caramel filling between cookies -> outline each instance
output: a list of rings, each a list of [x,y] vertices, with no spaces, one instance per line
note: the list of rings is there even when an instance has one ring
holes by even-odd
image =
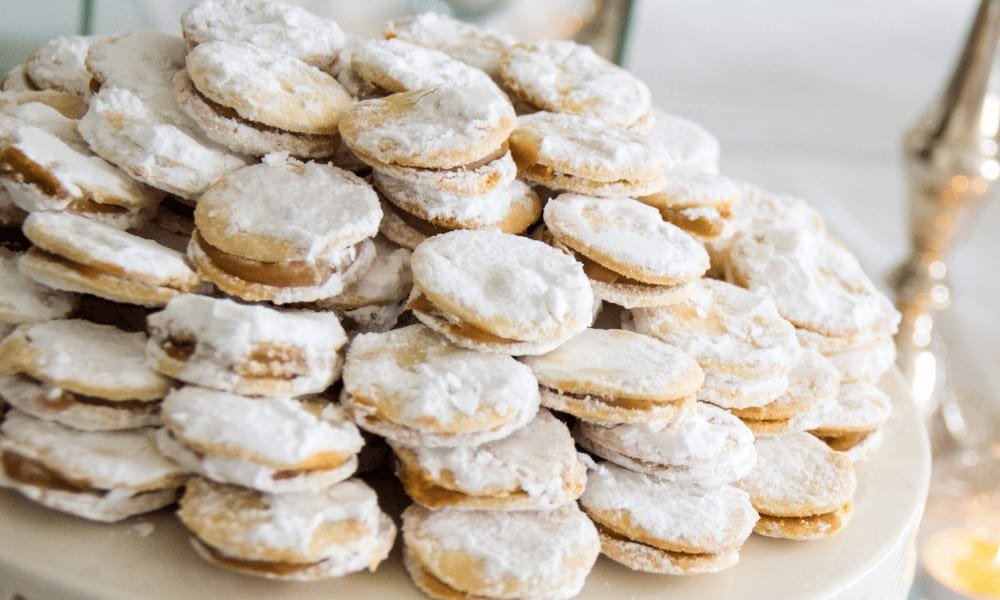
[[[260,343],[253,346],[243,362],[233,366],[232,370],[241,377],[253,379],[269,379],[290,380],[309,374],[310,369],[303,351],[297,347],[268,343]],[[178,332],[169,334],[163,339],[156,342],[169,358],[185,363],[193,356],[198,346],[198,340],[192,335]]]
[[[58,390],[58,395],[52,396],[43,394],[40,399],[47,408],[58,411],[66,410],[79,404],[138,412],[146,412],[156,408],[156,403],[136,400],[113,401],[71,392],[64,390]]]
[[[652,544],[647,543],[638,539],[628,537],[613,530],[598,522],[594,523],[601,535],[618,541],[644,546],[673,558],[700,559],[698,558],[708,559],[718,556],[718,554],[708,553],[692,553],[667,550]]]
[[[451,332],[456,336],[487,344],[505,344],[518,343],[519,341],[501,337],[481,329],[464,321],[456,322],[450,320],[432,303],[422,293],[407,302],[406,308],[414,311],[423,313],[441,320],[442,324],[446,324]]]
[[[20,150],[12,146],[0,151],[0,177],[8,178],[18,183],[35,187],[44,195],[48,197],[62,199],[70,198],[71,194],[48,170],[32,160]],[[83,214],[93,213],[100,214],[119,214],[127,212],[127,207],[97,202],[89,197],[75,197],[67,204],[67,210],[74,213]]]
[[[6,475],[12,479],[25,484],[52,490],[99,495],[105,495],[105,491],[96,489],[87,481],[68,478],[37,460],[15,452],[5,451],[0,456],[0,462]]]
[[[35,246],[29,250],[28,255],[53,263],[75,272],[87,279],[93,279],[107,276],[111,276],[151,288],[164,288],[168,286],[153,285],[133,277],[126,271],[117,266],[104,264],[99,267],[76,262],[64,256],[50,252]]]
[[[235,109],[218,103],[210,99],[199,91],[193,84],[189,87],[197,97],[215,113],[222,118],[235,121],[252,128],[260,131],[288,135],[303,136],[330,137],[314,134],[292,132],[247,119],[239,115]]]
[[[596,402],[614,408],[636,410],[647,410],[661,406],[673,404],[678,401],[674,400],[660,402],[647,400],[627,399],[604,396],[584,394],[577,394],[561,391],[557,389],[543,386],[542,390],[577,402],[588,403]]]
[[[324,284],[333,274],[345,272],[353,263],[363,245],[363,241],[352,246],[349,252],[342,252],[338,263],[323,261],[312,262],[293,260],[274,263],[262,262],[228,253],[210,244],[196,231],[193,236],[193,240],[215,266],[229,274],[245,281],[276,287],[310,287]]]
[[[233,557],[201,541],[203,547],[215,561],[222,565],[238,570],[247,570],[272,574],[280,576],[290,575],[316,567],[325,561],[309,563],[276,562],[244,559]]]
[[[408,226],[425,236],[430,237],[450,231],[450,229],[444,228],[422,219],[393,204],[389,199],[385,204],[392,212],[396,216]]]
[[[666,221],[689,233],[700,236],[709,238],[718,236],[723,232],[725,215],[719,210],[720,219],[713,219],[705,216],[691,217],[685,213],[686,208],[661,207],[659,210],[661,217]]]
[[[611,181],[596,181],[587,179],[573,174],[561,172],[548,165],[536,164],[532,164],[522,165],[518,160],[518,158],[515,154],[514,158],[520,173],[526,176],[530,179],[539,180],[544,183],[554,178],[563,178],[581,180],[591,183],[598,186],[608,186],[619,185],[632,186],[637,184],[638,182],[626,179],[622,179]]]

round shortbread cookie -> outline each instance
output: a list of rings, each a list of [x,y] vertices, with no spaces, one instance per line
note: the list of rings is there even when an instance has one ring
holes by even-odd
[[[88,98],[91,92],[92,75],[86,68],[85,61],[90,44],[99,37],[75,36],[58,36],[35,50],[27,58],[24,65],[24,74],[36,89],[53,89],[72,93],[82,98]]]
[[[177,496],[176,489],[184,483],[186,473],[158,453],[153,442],[151,429],[110,432],[82,432],[53,423],[32,418],[15,409],[7,414],[0,429],[0,486],[12,488],[46,506],[96,521],[117,521],[132,515],[151,511],[174,502]]]
[[[429,169],[475,168],[484,158],[495,159],[494,154],[504,145],[516,122],[514,111],[506,97],[493,86],[480,85],[464,87],[450,86],[406,92],[356,103],[349,108],[341,122],[340,132],[343,140],[363,162],[378,168],[388,164]]]
[[[506,33],[492,29],[467,23],[437,12],[425,12],[418,15],[389,22],[384,33],[385,38],[398,38],[414,44],[438,50],[456,59],[479,69],[495,79],[499,79],[500,61],[501,54],[516,43],[516,38]]]
[[[583,491],[586,478],[585,468],[579,459],[573,440],[564,424],[543,408],[529,423],[502,439],[473,447],[446,448],[393,446],[397,461],[397,473],[408,495],[421,505],[431,509],[450,507],[462,509],[517,510],[550,510],[574,501]]]
[[[242,118],[235,111],[215,103],[198,93],[185,68],[181,70],[174,76],[173,87],[178,105],[197,125],[206,137],[236,153],[254,156],[261,156],[274,152],[286,152],[299,158],[321,158],[335,156],[342,147],[336,134],[313,134],[297,133],[264,126]]]
[[[186,199],[192,199],[205,190],[212,182],[230,172],[246,165],[245,160],[212,143],[195,133],[194,127],[183,128],[163,120],[136,94],[124,88],[105,87],[90,99],[89,109],[79,123],[79,130],[93,150],[102,157],[120,167],[137,180]]]
[[[739,559],[739,551],[735,550],[721,554],[692,554],[672,552],[630,540],[599,526],[602,553],[609,558],[633,570],[668,575],[692,575],[718,572],[736,565]]]
[[[522,178],[555,190],[562,190],[595,196],[610,197],[620,196],[631,197],[651,194],[663,188],[663,174],[666,169],[666,157],[661,147],[651,142],[640,134],[616,127],[596,118],[558,113],[540,112],[521,116],[509,139],[510,148]]]
[[[480,353],[456,347],[423,325],[413,325],[381,334],[363,334],[355,337],[348,350],[343,375],[346,407],[361,427],[403,445],[451,446],[476,444],[501,438],[528,422],[537,411],[539,400],[537,381],[526,366],[507,356]]]
[[[362,278],[348,286],[337,296],[318,302],[321,307],[344,311],[370,306],[398,305],[406,299],[412,288],[412,272],[410,268],[411,251],[396,245],[381,236],[373,238],[376,255],[371,265]]]
[[[836,534],[848,524],[853,513],[853,503],[849,502],[843,506],[831,512],[808,517],[777,517],[763,514],[754,529],[755,533],[763,536],[801,541],[827,538]]]
[[[310,579],[376,567],[387,555],[396,532],[389,519],[379,509],[375,492],[359,479],[352,479],[330,487],[320,493],[265,494],[230,485],[217,484],[201,478],[194,478],[188,483],[177,514],[181,521],[205,547],[198,552],[211,562],[260,576],[288,579]]]
[[[493,155],[475,163],[458,168],[446,169],[429,169],[392,165],[378,165],[374,172],[419,188],[432,189],[444,194],[467,197],[477,197],[486,195],[512,182],[517,174],[517,168],[509,151],[504,149],[501,153]]]
[[[161,398],[170,388],[170,381],[143,364],[146,335],[140,332],[127,333],[110,326],[75,319],[51,321],[20,326],[0,343],[0,372],[11,374],[23,374],[41,382],[75,393],[111,401],[154,400]]]
[[[702,384],[703,374],[695,361],[683,352],[654,338],[625,330],[586,329],[552,352],[543,355],[523,358],[523,362],[529,366],[542,386],[563,393],[656,403],[665,403],[686,397],[694,393]]]
[[[516,44],[503,53],[500,63],[500,75],[505,86],[521,101],[538,109],[553,112],[578,114],[602,119],[621,127],[628,127],[647,117],[651,109],[651,93],[644,83],[626,70],[597,55],[591,47],[567,40],[545,40],[532,43]]]
[[[605,459],[629,469],[674,482],[713,486],[736,481],[749,473],[756,461],[753,435],[740,420],[721,409],[704,403],[697,403],[693,410],[685,411],[673,424],[655,421],[638,424],[621,424],[607,427],[585,422],[579,423],[577,438],[586,449]]]
[[[0,251],[0,323],[15,324],[32,323],[64,318],[74,311],[79,300],[76,294],[58,291],[37,283],[19,271],[17,265],[17,255]]]
[[[155,401],[110,401],[71,393],[56,386],[45,385],[25,376],[0,375],[0,399],[23,412],[41,420],[52,421],[71,428],[84,431],[107,431],[131,429],[160,425],[159,403]]]
[[[503,233],[483,231],[454,231],[425,240],[415,249],[412,258],[414,284],[433,307],[488,334],[507,340],[526,342],[544,342],[567,339],[585,329],[591,321],[594,298],[587,278],[580,265],[569,256],[540,242]]]
[[[279,54],[244,43],[213,41],[200,44],[187,53],[186,62],[187,72],[197,91],[211,101],[233,110],[241,117],[250,121],[289,132],[309,134],[335,134],[337,125],[352,98],[332,76],[292,56]]]
[[[816,437],[804,432],[794,432],[777,436],[758,439],[756,445],[758,460],[752,472],[737,484],[750,494],[754,508],[763,515],[778,517],[810,517],[836,511],[852,500],[856,487],[855,469],[849,458],[831,449]]]
[[[845,381],[876,381],[895,364],[896,356],[896,346],[893,336],[887,335],[875,340],[869,344],[863,345],[843,351],[828,353],[827,357],[843,376]]]
[[[717,138],[699,124],[685,118],[672,114],[655,107],[652,112],[655,122],[648,136],[663,146],[667,157],[667,164],[672,168],[683,166],[714,174],[718,174],[719,168],[720,144]]]
[[[789,419],[807,410],[814,405],[835,397],[839,388],[841,377],[831,362],[814,350],[803,350],[788,376],[788,385],[786,391],[776,399],[764,405],[741,408],[729,408],[730,412],[743,419],[756,420],[780,420]]]
[[[794,327],[780,316],[772,299],[721,281],[702,279],[692,285],[690,296],[686,301],[666,307],[633,309],[632,314],[634,327],[637,331],[651,335],[680,348],[695,358],[705,371],[755,378],[788,374],[799,350]]]
[[[34,279],[55,288],[88,293],[111,300],[147,306],[160,306],[177,294],[194,290],[200,285],[200,278],[187,264],[182,254],[152,241],[79,216],[66,213],[41,212],[30,215],[24,223],[24,233],[35,245],[19,262],[21,270]]]
[[[580,499],[581,507],[597,524],[625,538],[668,551],[692,554],[720,554],[739,549],[750,535],[758,518],[747,493],[730,485],[704,487],[694,484],[682,484],[663,480],[634,472],[610,463],[602,463],[588,472],[586,489]]]
[[[867,382],[847,382],[841,384],[838,392],[835,396],[815,405],[807,411],[794,418],[796,428],[809,431],[819,437],[840,436],[847,434],[870,432],[876,430],[888,421],[892,412],[892,402],[889,396],[874,384]]]
[[[470,597],[503,598],[542,598],[554,600],[570,598],[578,594],[599,553],[599,539],[594,525],[576,505],[572,503],[551,511],[471,511],[448,509],[430,511],[418,505],[412,505],[403,512],[403,538],[410,565],[425,571],[448,587]]]
[[[511,233],[522,233],[537,221],[542,211],[542,203],[537,194],[524,182],[514,179],[481,196],[464,196],[447,193],[436,188],[420,186],[375,170],[373,178],[374,185],[388,200],[399,208],[436,226],[447,229],[488,229]]]
[[[546,204],[544,216],[547,229],[556,240],[604,267],[644,283],[670,286],[683,285],[700,277],[709,267],[708,255],[699,243],[678,228],[661,220],[656,210],[630,198],[595,198],[573,194],[562,194]]]
[[[394,93],[446,86],[461,87],[496,86],[486,73],[451,57],[442,52],[417,45],[398,39],[368,39],[360,42],[352,48],[350,66],[356,74],[371,84],[388,93]]]
[[[325,67],[334,59],[346,43],[346,36],[335,21],[322,18],[298,6],[279,2],[244,0],[201,0],[190,7],[182,14],[180,22],[184,38],[192,46],[206,42],[217,41],[251,44],[272,53],[290,55],[318,67]]]
[[[147,358],[156,369],[184,382],[247,395],[298,395],[323,392],[339,377],[341,365],[339,351],[347,342],[347,337],[335,314],[326,312],[281,311],[258,305],[244,305],[228,300],[196,295],[180,295],[172,299],[162,311],[149,315],[147,322],[150,336],[147,347]]]

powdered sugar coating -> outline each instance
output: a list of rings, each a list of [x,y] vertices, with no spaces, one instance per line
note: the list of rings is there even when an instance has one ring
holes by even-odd
[[[888,395],[871,382],[851,382],[841,384],[837,395],[815,405],[806,412],[796,417],[793,421],[796,428],[802,430],[818,431],[824,434],[871,431],[883,425],[891,417],[892,403]]]
[[[39,461],[52,470],[72,480],[84,481],[96,489],[137,491],[180,486],[184,477],[184,470],[160,455],[155,446],[152,430],[146,429],[110,432],[83,432],[51,422],[35,419],[14,409],[6,417],[0,428],[0,452],[14,452]]]
[[[444,53],[397,39],[373,39],[360,42],[351,50],[351,68],[366,80],[390,93],[395,93],[442,86],[469,87],[495,85],[486,73],[448,56]]]
[[[728,178],[682,164],[670,168],[666,173],[664,187],[659,193],[639,199],[643,202],[661,208],[680,208],[699,209],[714,208],[728,211],[739,202],[740,190],[736,183]],[[688,212],[690,218],[696,217],[698,213]]]
[[[76,306],[77,298],[75,294],[54,290],[37,283],[20,272],[17,267],[17,259],[15,255],[7,256],[0,254],[0,323],[17,324],[39,322],[67,317]]]
[[[411,250],[397,246],[379,236],[373,238],[376,254],[371,266],[360,279],[349,285],[337,296],[321,302],[321,305],[345,310],[373,306],[381,306],[403,302],[412,288],[412,273],[410,267]]]
[[[481,69],[495,79],[499,76],[499,64],[501,54],[517,42],[513,36],[500,31],[467,23],[437,12],[426,12],[419,15],[390,22],[386,27],[385,37],[402,39],[411,43],[441,51],[455,59]]]
[[[198,282],[198,277],[188,266],[182,254],[157,243],[86,218],[68,213],[39,212],[29,215],[24,224],[24,232],[35,244],[51,252],[63,255],[75,262],[96,267],[122,271],[127,275],[155,285],[173,284],[191,286]]]
[[[558,240],[606,267],[647,283],[666,285],[681,285],[701,276],[709,268],[709,258],[702,246],[684,231],[662,220],[655,209],[630,198],[596,198],[572,194],[563,194],[547,203],[544,212],[545,223],[549,230]]]
[[[654,107],[652,114],[656,120],[648,137],[662,145],[667,157],[667,163],[672,169],[679,166],[684,166],[714,174],[719,172],[718,164],[720,153],[720,145],[718,139],[702,126],[688,119],[670,113]]]
[[[866,343],[862,340],[857,346],[839,351],[828,352],[827,357],[837,370],[841,372],[845,381],[876,381],[895,364],[896,354],[896,345],[892,336],[887,335]]]
[[[532,43],[517,44],[507,50],[501,58],[500,71],[504,83],[522,100],[542,110],[578,114],[600,118],[623,127],[628,127],[646,116],[651,108],[651,95],[647,86],[632,74],[596,54],[591,47],[571,41],[544,40]]]
[[[70,92],[84,98],[89,97],[92,74],[86,69],[85,60],[90,45],[96,38],[88,36],[77,36],[58,36],[34,51],[27,59],[24,66],[26,75],[34,85],[41,89],[55,89]]]
[[[346,42],[346,37],[336,22],[319,17],[300,7],[282,2],[243,0],[201,0],[189,8],[181,17],[181,26],[185,40],[194,45],[211,41],[251,44],[276,54],[287,54],[319,67],[326,66],[334,59]]]
[[[520,360],[530,367],[542,385],[575,394],[609,395],[618,398],[669,400],[681,398],[693,393],[701,385],[703,376],[695,361],[683,352],[652,337],[624,330],[586,329],[552,352],[538,356],[525,357]]]
[[[841,379],[840,374],[830,361],[814,350],[804,349],[788,375],[787,389],[775,400],[759,407],[747,407],[736,412],[741,418],[773,420],[789,418],[803,412],[815,404],[835,397],[839,388]]]
[[[33,126],[43,130],[54,136],[79,153],[89,155],[90,153],[88,146],[77,130],[78,121],[67,117],[51,106],[39,101],[5,104],[0,98],[0,137],[6,137],[14,135],[21,126]]]
[[[344,389],[348,394],[391,406],[401,425],[422,429],[433,423],[446,429],[453,421],[492,413],[502,417],[503,421],[518,419],[526,411],[535,414],[539,401],[537,382],[528,367],[507,356],[480,353],[455,346],[422,325],[414,325],[380,334],[374,333],[357,335],[349,347],[343,374]]]
[[[142,359],[147,336],[141,332],[125,332],[108,325],[100,325],[77,319],[49,321],[20,326],[1,343],[7,354],[0,362],[14,361],[14,368],[3,369],[9,373],[25,373],[36,379],[84,394],[92,394],[95,388],[103,391],[100,397],[112,400],[142,400],[159,398],[169,389],[169,381],[145,366]],[[11,356],[8,349],[14,345],[28,347],[27,355]]]
[[[522,341],[540,341],[569,337],[585,329],[591,321],[594,298],[589,282],[580,264],[565,254],[540,242],[507,234],[485,231],[455,231],[429,238],[415,249],[411,262],[415,285],[437,307],[500,337]]]

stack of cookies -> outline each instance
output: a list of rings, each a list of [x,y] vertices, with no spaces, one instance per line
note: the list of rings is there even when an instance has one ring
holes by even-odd
[[[0,103],[0,461],[0,484],[52,508],[107,522],[172,504],[204,560],[246,574],[284,580],[316,580],[374,568],[389,555],[398,528],[357,472],[378,466],[377,453],[391,451],[396,476],[413,503],[402,513],[402,560],[415,585],[432,598],[568,598],[578,594],[600,552],[633,570],[682,575],[719,571],[734,566],[750,533],[789,539],[827,538],[847,525],[857,489],[854,463],[877,450],[892,404],[875,383],[892,364],[898,315],[808,204],[719,176],[719,142],[698,124],[656,109],[645,83],[573,41],[520,42],[510,36],[429,13],[389,23],[381,40],[348,37],[337,24],[292,6],[262,0],[199,0],[181,18],[182,37],[156,33],[59,38],[38,49],[3,81]]]

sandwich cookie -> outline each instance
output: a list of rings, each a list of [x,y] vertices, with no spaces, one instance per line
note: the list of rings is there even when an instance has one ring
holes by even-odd
[[[789,372],[800,350],[792,325],[780,316],[771,298],[717,280],[701,279],[691,285],[689,297],[681,303],[655,308],[638,308],[631,311],[632,325],[636,331],[654,336],[685,351],[696,359],[705,373],[705,384],[699,392],[698,399],[729,409],[765,405],[782,395],[787,389]]]
[[[26,497],[47,507],[94,521],[114,522],[139,514],[150,512],[171,504],[176,500],[187,476],[180,467],[160,455],[153,442],[151,429],[109,432],[84,432],[33,418],[17,410],[11,410],[0,427],[0,486],[15,490]]]
[[[76,215],[65,213],[41,212],[29,216],[24,225],[24,232],[34,245],[20,260],[19,265],[22,272],[40,283],[57,289],[92,294],[112,301],[145,306],[160,306],[179,293],[195,291],[200,286],[200,278],[187,264],[182,254],[152,241]]]
[[[519,117],[516,129],[511,133],[509,145],[520,176],[527,181],[552,189],[602,197],[634,197],[651,194],[663,188],[667,159],[662,147],[636,132],[616,127],[598,118],[561,113],[539,112]]]
[[[74,319],[49,321],[20,326],[0,342],[0,372],[9,376],[0,380],[0,394],[11,404],[40,419],[55,421],[77,429],[90,430],[124,429],[159,424],[159,401],[170,387],[171,382],[143,364],[142,353],[146,343],[145,333],[124,332],[110,326]]]
[[[441,600],[522,598],[569,599],[579,593],[600,551],[600,542],[595,527],[574,502],[552,511],[468,511],[448,508],[432,511],[418,505],[412,505],[403,512],[404,566],[417,587],[429,597]]]
[[[345,407],[360,427],[387,438],[391,442],[408,446],[452,447],[480,444],[505,437],[531,420],[537,411],[539,403],[538,385],[529,368],[508,356],[480,353],[455,346],[423,325],[414,325],[382,333],[361,334],[355,337],[348,350],[343,375],[344,392],[342,398]]]
[[[481,196],[510,181],[512,165],[506,142],[516,122],[516,116],[506,96],[491,84],[457,87],[449,86],[411,91],[355,103],[347,111],[341,122],[340,131],[343,141],[359,159],[377,171],[426,187],[436,187],[447,193],[465,196]]]
[[[831,362],[815,351],[803,350],[788,376],[788,386],[785,392],[776,399],[764,405],[729,409],[731,413],[738,417],[759,437],[779,434],[788,431],[802,431],[798,417],[820,404],[836,398],[841,379],[840,374]]]
[[[490,231],[454,231],[429,238],[415,249],[412,258],[414,289],[407,306],[419,320],[460,346],[491,352],[517,355],[546,353],[588,327],[593,318],[594,296],[582,266],[571,257],[543,243],[522,237]]]
[[[854,466],[848,457],[831,449],[816,437],[803,432],[793,432],[788,434],[758,439],[756,445],[758,460],[752,472],[737,485],[749,493],[754,508],[762,515],[753,531],[764,536],[800,540],[818,539],[834,535],[846,525],[852,513],[856,479]]]
[[[316,492],[351,477],[357,466],[356,455],[364,443],[354,423],[346,419],[338,406],[320,397],[297,399],[286,397],[249,397],[192,386],[186,386],[167,394],[161,408],[164,427],[157,432],[157,444],[162,453],[190,470],[218,482],[236,484],[269,493]]]
[[[890,398],[874,384],[866,382],[842,383],[836,396],[815,405],[806,412],[795,417],[794,423],[799,430],[807,430],[826,442],[835,450],[847,451],[867,441],[873,450],[877,449],[878,436],[874,436],[891,417],[892,405]],[[858,452],[860,457],[868,452]]]
[[[718,174],[719,170],[720,143],[716,137],[699,124],[685,118],[672,114],[655,107],[652,112],[653,122],[648,136],[663,147],[667,157],[666,162],[671,170],[682,166],[712,174]]]
[[[717,572],[735,565],[739,558],[739,550],[753,531],[758,517],[746,492],[729,485],[710,487],[664,481],[608,463],[602,463],[588,473],[586,489],[580,500],[582,508],[595,523],[601,538],[601,550],[606,556],[634,570],[675,575],[688,575]]]
[[[351,51],[351,70],[382,95],[446,86],[459,87],[492,86],[497,85],[482,70],[468,65],[441,52],[398,39],[372,39],[359,42]]]
[[[317,302],[317,306],[335,311],[350,334],[387,331],[393,328],[405,309],[404,304],[412,289],[412,272],[410,266],[411,253],[409,249],[399,247],[381,236],[374,237],[375,256],[369,268],[361,278],[347,285],[341,293],[331,298]]]
[[[317,67],[324,68],[336,57],[346,43],[346,36],[335,21],[322,18],[300,7],[281,2],[242,0],[200,0],[182,14],[180,23],[183,36],[190,46],[213,41],[251,44],[274,54],[290,55]]]
[[[693,405],[695,393],[702,384],[703,374],[695,361],[679,350],[648,336],[622,330],[587,329],[548,354],[521,359],[532,369],[541,386],[542,404],[551,409],[568,413],[583,420],[605,424],[636,423],[658,420],[668,423],[678,419],[684,408]]]
[[[731,220],[733,209],[739,204],[740,192],[739,187],[730,179],[704,171],[678,164],[665,174],[665,187],[657,193],[639,198],[640,201],[657,209],[664,220],[673,224],[700,240],[715,239],[733,232]]]
[[[146,351],[149,362],[160,372],[185,382],[241,394],[265,396],[294,396],[325,391],[339,376],[342,362],[339,352],[347,343],[347,337],[336,316],[330,312],[280,311],[261,305],[244,305],[225,299],[186,294],[172,298],[162,311],[150,315],[148,319],[149,340]]]
[[[74,94],[84,99],[90,98],[92,86],[92,74],[86,69],[85,60],[91,43],[99,38],[87,36],[57,36],[29,54],[24,65],[24,75],[35,89],[42,90],[50,89]]]
[[[496,81],[500,81],[500,63],[501,55],[516,43],[516,39],[507,33],[458,20],[441,13],[428,11],[418,15],[389,22],[383,36],[388,39],[397,38],[416,45],[434,49],[476,68],[480,69]]]
[[[76,294],[54,290],[38,283],[20,272],[17,266],[17,255],[0,249],[0,322],[13,325],[40,322],[67,317],[74,311],[79,301]]]
[[[684,231],[660,219],[655,209],[629,198],[596,198],[572,194],[563,194],[545,204],[544,218],[547,229],[558,247],[564,248],[582,262],[597,298],[629,308],[666,305],[682,300],[686,295],[687,285],[700,277],[709,267],[709,258],[702,246]]]
[[[0,105],[8,105],[12,104],[19,105],[34,103],[44,104],[54,109],[68,119],[75,120],[79,119],[87,112],[87,102],[75,94],[56,90],[30,91],[4,91],[0,96]]]
[[[516,44],[505,51],[500,60],[500,73],[503,84],[518,100],[536,109],[556,113],[567,113],[602,119],[618,127],[630,127],[650,118],[651,94],[647,86],[631,73],[596,54],[591,47],[567,40],[545,40],[532,43]]]
[[[360,278],[374,259],[374,246],[369,239],[377,233],[381,214],[376,194],[366,182],[349,172],[321,163],[303,163],[279,154],[267,157],[263,163],[241,169],[217,181],[200,198],[195,211],[196,231],[188,248],[188,256],[202,275],[226,293],[248,301],[269,301],[279,304],[314,301],[342,293],[344,286]]]
[[[337,484],[318,493],[269,494],[195,477],[187,485],[177,513],[182,523],[193,535],[191,542],[199,556],[210,563],[249,575],[289,581],[309,581],[337,577],[367,569],[373,571],[387,557],[396,535],[396,529],[391,519],[380,510],[375,492],[360,480],[354,479]]]
[[[522,233],[538,220],[542,212],[542,202],[534,191],[524,182],[512,178],[509,182],[484,195],[467,197],[447,193],[431,187],[424,187],[375,171],[373,183],[387,201],[383,205],[384,217],[381,226],[382,234],[403,246],[411,249],[428,237],[456,229],[484,229],[516,234]]]
[[[414,447],[392,444],[396,459],[396,472],[408,495],[419,504],[430,509],[442,508],[496,510],[550,510],[575,501],[583,491],[586,480],[586,470],[579,458],[572,438],[566,426],[543,408],[529,423],[502,439],[480,445],[450,448]]]
[[[575,430],[577,442],[587,451],[625,468],[677,483],[716,486],[737,481],[749,473],[756,461],[753,433],[737,418],[717,407],[704,403],[697,403],[695,407],[685,411],[672,423],[656,421],[608,426],[582,421]]]

